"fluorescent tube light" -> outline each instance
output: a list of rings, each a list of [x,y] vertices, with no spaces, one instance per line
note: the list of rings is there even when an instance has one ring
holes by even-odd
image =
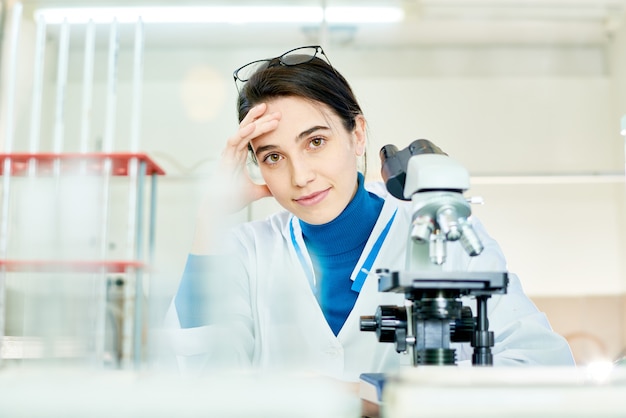
[[[115,19],[119,23],[134,23],[140,19],[145,23],[228,23],[232,24],[251,23],[321,23],[324,17],[324,9],[320,7],[280,7],[276,6],[256,7],[183,7],[87,7],[65,8],[43,8],[35,11],[35,19],[42,19],[49,24],[59,24],[65,21],[69,23],[86,23],[91,20],[95,23],[110,23]],[[325,10],[326,22],[331,23],[392,23],[402,20],[404,16],[402,9],[391,7],[329,7]]]
[[[326,10],[326,21],[329,23],[392,23],[401,21],[404,17],[403,9],[395,7],[328,7]]]

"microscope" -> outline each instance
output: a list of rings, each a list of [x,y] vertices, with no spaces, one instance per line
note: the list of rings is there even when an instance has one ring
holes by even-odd
[[[409,352],[413,365],[456,365],[456,354],[450,343],[469,342],[473,348],[472,365],[489,366],[493,364],[491,349],[494,344],[494,335],[489,329],[487,314],[487,302],[492,294],[505,294],[509,275],[505,272],[467,272],[444,271],[443,266],[446,260],[448,243],[458,241],[468,255],[477,257],[483,250],[483,246],[468,219],[471,215],[470,201],[462,195],[469,187],[469,175],[465,168],[428,140],[418,139],[402,150],[393,145],[386,145],[381,150],[382,176],[388,191],[398,199],[412,202],[412,221],[408,237],[406,269],[402,271],[391,271],[387,269],[377,269],[379,291],[405,293],[405,306],[379,306],[374,316],[360,317],[360,330],[375,332],[379,342],[395,343],[397,353]],[[475,298],[477,313],[474,318],[471,307],[463,305],[461,297]]]

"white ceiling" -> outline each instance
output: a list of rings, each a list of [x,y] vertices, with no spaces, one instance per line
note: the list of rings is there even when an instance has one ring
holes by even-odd
[[[27,0],[23,2],[25,17],[30,16],[36,7],[66,6],[157,5],[304,5],[308,6],[365,5],[399,5],[405,10],[405,19],[402,23],[390,24],[329,25],[325,27],[299,24],[170,24],[146,25],[146,38],[153,45],[172,47],[179,45],[222,46],[226,47],[280,44],[297,44],[313,42],[341,44],[356,47],[403,47],[421,45],[601,45],[610,40],[612,32],[623,23],[626,0],[395,0],[381,1],[367,0],[355,1],[327,0],[217,1],[197,1],[161,2],[142,0],[121,2],[90,0]],[[132,32],[130,28],[125,28],[125,32]]]

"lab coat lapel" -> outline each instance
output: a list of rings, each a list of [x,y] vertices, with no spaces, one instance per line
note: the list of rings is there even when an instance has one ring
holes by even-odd
[[[389,299],[393,301],[398,299],[395,294],[383,294],[378,291],[378,277],[375,272],[377,268],[383,267],[388,268],[398,268],[397,263],[399,258],[403,259],[404,250],[402,248],[404,244],[399,245],[393,238],[398,236],[398,216],[396,216],[390,228],[387,238],[383,243],[369,272],[353,308],[338,336],[340,340],[352,338],[355,333],[360,333],[360,316],[365,315],[373,315],[376,308],[383,300]],[[356,265],[351,277],[353,281],[361,269],[365,260],[372,250],[376,241],[398,209],[397,203],[387,198],[376,224]]]
[[[312,262],[304,241],[300,224],[295,216],[291,216],[289,224],[283,230],[283,234],[287,240],[291,243],[290,248],[291,256],[296,260],[295,263],[300,265],[302,273],[300,276],[303,286],[308,287],[308,294],[311,296],[306,298],[306,303],[311,305],[311,313],[316,317],[312,324],[320,324],[320,331],[329,338],[337,339],[327,322],[316,295],[316,280]],[[321,328],[324,328],[323,332]]]

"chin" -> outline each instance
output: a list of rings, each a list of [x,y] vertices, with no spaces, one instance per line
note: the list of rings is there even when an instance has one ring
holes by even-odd
[[[300,219],[307,223],[314,225],[320,225],[328,223],[332,221],[339,216],[339,213],[329,214],[330,213],[309,214],[301,216],[295,215]]]

